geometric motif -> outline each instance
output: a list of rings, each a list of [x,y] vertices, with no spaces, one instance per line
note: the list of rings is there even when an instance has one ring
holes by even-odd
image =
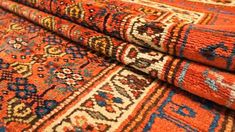
[[[234,38],[235,33],[234,32],[226,31],[222,31],[218,29],[217,30],[208,28],[206,28],[194,25],[190,25],[187,29],[186,33],[183,36],[184,40],[181,46],[180,47],[179,54],[182,58],[187,56],[191,59],[195,59],[195,58],[200,62],[206,64],[210,64],[210,65],[231,71],[235,68],[233,60],[234,60],[235,52],[235,45],[234,41],[235,37]],[[207,35],[213,37],[215,36],[221,39],[217,40],[219,39],[212,39],[208,37],[203,38],[203,41],[200,41],[195,45],[188,44],[189,42],[195,40],[194,36],[199,33],[203,35]],[[194,56],[189,56],[189,55],[193,53],[198,54]],[[193,50],[196,49],[198,50]]]
[[[14,39],[8,41],[9,44],[12,45],[13,48],[17,49],[22,50],[22,49],[23,46],[27,46],[29,44],[22,39],[23,38],[18,37]]]
[[[74,58],[82,58],[87,55],[87,51],[84,49],[77,47],[79,46],[70,45],[68,47],[67,45],[66,52],[67,54],[71,54],[73,57]]]
[[[5,121],[8,122],[17,121],[15,122],[25,123],[29,123],[35,119],[36,119],[37,116],[34,113],[33,115],[33,111],[30,106],[25,104],[26,103],[21,102],[20,99],[14,98],[12,99],[8,102],[8,104],[7,117],[5,117]]]
[[[1,77],[0,79],[3,80],[12,81],[13,79],[13,72],[12,71],[2,70]]]
[[[128,125],[127,130],[132,127],[131,125],[139,122],[144,123],[142,127],[137,124],[135,130],[149,131],[150,129],[155,130],[159,130],[154,128],[159,126],[154,124],[155,122],[163,121],[171,126],[168,127],[178,126],[179,130],[197,131],[200,130],[217,130],[218,125],[221,118],[220,113],[216,111],[213,104],[209,101],[199,100],[193,96],[191,100],[187,97],[183,97],[183,101],[177,99],[186,93],[175,89],[168,89],[166,85],[162,86],[158,84],[158,86],[153,82],[145,78],[139,76],[125,68],[122,68],[111,75],[111,77],[107,79],[102,83],[98,85],[80,101],[79,101],[74,105],[65,113],[56,120],[52,120],[54,122],[43,130],[50,131],[73,130],[99,130],[112,131],[119,130],[125,130],[124,125]],[[212,124],[204,125],[199,128],[195,127],[193,123],[197,123],[198,117],[202,120],[208,120],[207,122]],[[141,91],[138,97],[134,97],[133,95],[132,88]],[[143,106],[138,106],[139,101],[143,99],[143,95],[147,96],[146,102],[140,104]],[[207,113],[210,118],[202,118],[201,111]],[[141,81],[146,84],[143,88],[136,83]],[[142,110],[146,110],[146,116],[136,117],[140,114],[143,114]],[[205,103],[199,103],[195,106],[193,105],[196,100]],[[128,118],[135,118],[132,123],[130,123]],[[119,123],[126,119],[128,120],[121,125]],[[144,106],[151,103],[151,107]],[[135,107],[136,111],[132,111],[132,107]],[[153,89],[151,96],[148,94]],[[136,113],[136,116],[130,113]],[[142,122],[142,118],[146,120]],[[123,85],[126,85],[125,90]],[[187,122],[189,119],[191,123]],[[165,94],[164,98],[161,97]],[[198,123],[202,125],[202,122]]]
[[[48,17],[41,20],[42,25],[43,25],[49,29],[51,30],[55,29],[55,28],[54,24],[55,26],[54,17]]]
[[[57,125],[53,128],[56,132],[57,130],[72,131],[80,131],[78,132],[87,131],[106,131],[111,127],[107,125],[102,123],[92,124],[89,122],[88,121],[86,117],[84,116],[80,116],[78,115],[80,114],[76,115],[72,118],[69,116],[66,118],[64,118],[61,124],[62,125]],[[73,112],[72,114],[74,114]]]
[[[61,57],[66,54],[66,53],[61,50],[60,46],[54,45],[48,45],[44,47],[44,49],[47,57],[48,56],[53,57],[60,56]]]
[[[226,104],[227,108],[228,107],[235,101],[235,82],[231,83],[224,79],[224,77],[217,73],[218,72],[214,69],[210,70],[208,69],[203,72],[203,76],[205,81],[203,82],[205,83],[213,90],[217,92],[218,92],[219,88],[223,88],[224,87],[232,89],[231,93],[230,91],[229,99]]]
[[[49,44],[53,44],[51,45],[55,44],[59,44],[63,41],[62,40],[61,38],[56,36],[57,35],[51,35],[49,36],[45,37],[47,38],[43,38],[43,41],[48,43]]]
[[[231,63],[232,63],[232,59],[235,55],[235,43],[233,44],[233,48],[230,50],[228,46],[226,46],[224,42],[220,42],[217,44],[209,45],[206,47],[200,49],[200,54],[207,59],[211,61],[212,61],[218,58],[221,58],[226,61],[227,65],[226,63],[226,69],[230,69]]]
[[[203,89],[210,89],[207,84],[203,83],[203,85],[196,85],[198,82],[192,80],[196,73],[201,82],[204,82],[202,74],[206,68],[208,68],[196,63],[189,63],[183,59],[176,59],[172,56],[158,52],[152,49],[141,48],[133,44],[118,40],[112,37],[118,34],[123,37],[122,39],[126,40],[130,36],[136,36],[133,41],[140,38],[142,42],[145,42],[144,46],[158,46],[159,50],[176,55],[180,54],[181,57],[185,57],[182,54],[190,53],[191,49],[190,47],[196,45],[187,44],[186,46],[187,39],[193,38],[192,30],[196,31],[193,26],[203,23],[207,23],[211,17],[210,14],[193,10],[185,9],[147,0],[135,0],[133,1],[118,3],[126,6],[132,4],[137,6],[129,7],[135,9],[139,7],[149,6],[145,9],[151,9],[151,11],[160,11],[163,16],[159,16],[157,20],[146,19],[144,16],[140,17],[142,15],[133,14],[129,11],[124,9],[119,9],[125,12],[116,14],[113,10],[105,9],[92,4],[86,4],[80,3],[85,14],[82,22],[80,18],[72,21],[80,24],[75,25],[75,24],[60,18],[43,12],[35,11],[31,8],[24,6],[20,7],[35,13],[39,13],[46,18],[49,16],[54,18],[54,23],[57,28],[54,31],[82,45],[87,46],[91,49],[117,60],[142,72],[146,73],[152,77],[161,79],[191,92],[191,90],[195,90],[194,93],[203,97],[224,105],[228,100],[230,96],[226,96],[226,99],[216,99],[222,96],[206,96],[209,94],[203,94]],[[50,56],[61,57],[60,55],[65,56],[67,51],[68,54],[75,54],[78,50],[74,48],[68,49],[65,50],[56,45],[47,45],[43,48],[50,47]],[[59,1],[66,6],[61,7],[54,3],[52,3],[56,9],[59,16],[70,17],[62,10],[70,5],[74,5],[74,3],[69,2]],[[26,17],[43,26],[40,22],[42,17],[31,18],[30,13],[15,12]],[[232,74],[221,71],[226,80],[231,81]],[[153,37],[156,35],[162,35],[159,43],[152,43],[155,45],[148,45],[148,42],[152,42],[156,40],[158,41],[158,37]],[[100,31],[96,32],[79,25],[85,25]],[[224,89],[230,94],[232,90],[231,87],[224,86]],[[74,87],[71,84],[76,85],[78,81],[70,80],[70,86]],[[80,11],[78,6],[74,6],[74,12],[78,13]],[[140,31],[132,34],[128,33],[131,29]],[[89,58],[81,67],[85,66],[91,62]],[[69,87],[65,79],[57,79],[59,80]],[[98,32],[115,33],[109,36],[103,34]],[[39,7],[47,9],[45,5],[38,4]],[[195,57],[188,55],[198,60],[202,59],[202,57]],[[94,24],[90,18],[98,21]],[[3,2],[5,3],[4,7],[8,8],[7,3],[9,2]],[[185,72],[188,71],[193,71],[195,68],[199,70],[192,72]],[[214,94],[218,95],[223,91],[219,91]],[[115,21],[120,21],[121,23],[115,24]],[[47,10],[49,12],[54,13],[53,11]],[[186,37],[192,34],[192,37]],[[231,107],[235,107],[235,105],[232,104]],[[140,35],[148,36],[147,38]],[[191,85],[195,85],[192,89]],[[114,29],[112,24],[114,24]],[[155,38],[150,40],[150,38]]]
[[[131,42],[134,42],[145,47],[152,47],[158,50],[162,51],[167,52],[166,45],[164,45],[164,39],[168,37],[165,32],[169,32],[169,28],[173,26],[176,23],[198,23],[204,15],[204,13],[197,12],[195,11],[178,8],[161,3],[148,0],[125,0],[125,2],[129,2],[147,6],[149,6],[158,10],[158,12],[165,12],[161,15],[163,16],[158,16],[158,20],[159,19],[163,17],[165,18],[160,21],[156,20],[157,21],[146,21],[146,19],[135,17],[137,18],[127,18],[130,19],[130,23],[128,23],[128,26],[121,28],[127,28],[126,35],[128,37],[127,40]],[[174,39],[178,37],[176,36],[174,36],[171,41],[175,41]],[[170,51],[171,55],[174,51]],[[178,35],[177,34],[176,31],[174,35]],[[179,29],[181,24],[177,24],[179,25]]]
[[[78,82],[78,81],[82,81],[83,79],[83,77],[78,73],[73,73],[73,71],[71,69],[67,68],[62,68],[61,71],[56,71],[55,74],[57,78],[63,80],[63,82],[67,85],[72,86],[76,86]]]
[[[189,124],[183,120],[180,119],[181,118],[176,119],[175,116],[181,116],[182,118],[187,118],[188,120],[195,121],[201,116],[199,114],[198,116],[197,110],[190,107],[190,105],[185,105],[184,102],[180,102],[174,99],[174,96],[178,96],[178,93],[173,90],[168,95],[168,96],[160,106],[154,113],[152,113],[148,121],[148,124],[146,124],[143,130],[147,132],[151,128],[154,123],[155,118],[159,118],[167,120],[173,124],[177,126],[180,126],[180,128],[186,131],[197,131],[197,129],[193,124]],[[212,123],[207,125],[211,126],[208,129],[208,131],[215,131],[217,125],[218,125],[219,113],[214,111],[213,108],[214,110],[213,106],[210,106],[211,102],[207,101],[205,101],[205,104],[207,105],[199,105],[198,109],[202,109],[203,110],[211,116],[213,117],[210,122]],[[204,119],[202,118],[201,120],[203,121]]]
[[[31,75],[32,75],[32,64],[28,63],[22,63],[16,62],[12,64],[11,65],[15,71],[16,70],[20,75],[21,73],[23,77],[27,77]]]
[[[225,43],[221,42],[220,43],[212,45],[206,46],[208,47],[203,48],[200,50],[201,54],[209,60],[213,60],[217,57],[223,57],[219,54],[216,54],[216,50],[220,49],[219,48],[223,51],[227,52],[228,47],[223,44]]]
[[[146,90],[145,87],[148,87],[149,83],[146,79],[136,77],[133,73],[129,74],[127,70],[124,70],[113,76],[113,79],[108,82],[110,83],[104,83],[100,88],[100,89],[93,93],[93,95],[89,98],[82,102],[81,106],[82,112],[83,110],[87,111],[90,116],[98,120],[101,119],[105,119],[110,121],[114,121],[118,119],[123,112],[124,111],[128,109],[134,102],[134,100],[137,100],[143,93]],[[147,83],[141,87],[135,82],[139,82],[137,81],[141,81],[145,83]],[[123,89],[123,85],[127,86],[131,89]],[[132,79],[128,76],[133,76]],[[127,82],[123,84],[122,83],[122,82]],[[92,110],[96,109],[96,111]],[[129,82],[126,81],[128,80]]]
[[[212,102],[202,99],[200,99],[195,96],[184,96],[189,94],[180,90],[174,88],[170,90],[171,89],[166,89],[172,87],[164,84],[159,86],[155,89],[144,99],[144,103],[139,106],[135,112],[128,116],[128,120],[132,121],[131,123],[127,122],[123,123],[118,129],[118,131],[125,131],[140,130],[145,132],[162,130],[167,131],[173,129],[176,131],[214,131],[223,130],[221,131],[231,130],[229,127],[227,128],[220,125],[221,121],[220,119],[225,117],[220,114],[224,112],[217,109],[220,107],[214,106]],[[161,123],[167,124],[166,128],[162,128]],[[225,119],[222,123],[228,123],[229,121]],[[197,101],[201,103],[194,104],[194,101]],[[183,96],[182,100],[178,98]],[[204,122],[209,122],[205,125]],[[143,126],[139,124],[144,124]],[[235,112],[230,112],[233,113]]]
[[[0,6],[30,20],[47,29],[54,30],[54,34],[42,28],[38,28],[33,24],[11,13],[4,13],[0,9],[0,17],[1,39],[0,70],[0,131],[112,131],[222,131],[231,131],[235,128],[233,111],[217,105],[209,101],[205,100],[180,90],[175,85],[188,91],[234,109],[235,93],[232,73],[213,69],[196,63],[150,49],[144,48],[126,41],[129,40],[145,47],[154,47],[170,54],[178,55],[178,48],[186,49],[192,45],[185,42],[194,36],[195,26],[202,24],[211,24],[213,13],[193,11],[189,7],[183,8],[149,0],[137,0],[121,2],[116,0],[95,1],[78,0],[74,1],[54,0],[56,1],[32,0],[17,1],[28,5],[26,6],[12,1],[0,0]],[[233,56],[230,44],[222,41],[218,45],[213,41],[198,48],[198,57],[208,57],[207,61],[215,59],[221,55],[220,51],[230,55],[221,57],[229,62]],[[171,86],[159,80],[163,80],[175,86]],[[55,13],[58,17],[44,12]],[[182,47],[176,45],[183,43]],[[27,6],[33,6],[36,10]],[[196,42],[202,42],[197,38]]]
[[[12,91],[15,91],[15,94],[17,98],[23,99],[27,99],[37,92],[36,86],[33,84],[29,84],[27,79],[23,78],[16,78],[16,82],[14,83],[8,83],[8,89]]]
[[[104,54],[107,54],[112,55],[112,51],[108,49],[112,49],[112,45],[113,45],[111,40],[110,37],[104,36],[94,36],[96,37],[91,37],[89,40],[88,46],[93,49],[97,51],[99,51]]]
[[[143,49],[135,46],[133,45],[126,45],[121,48],[118,48],[117,52],[118,54],[116,55],[117,59],[125,64],[140,70],[144,72],[149,74],[154,77],[158,77],[161,78],[161,76],[163,73],[163,68],[169,58],[160,53],[157,53],[147,49]]]
[[[165,29],[165,25],[161,24],[160,22],[158,23],[153,23],[147,22],[143,19],[139,18],[135,18],[131,19],[132,23],[131,21],[132,28],[127,30],[128,34],[131,34],[129,35],[128,36],[128,40],[129,40],[142,45],[145,46],[152,46],[157,48],[158,49],[162,48],[161,47],[160,45],[156,45],[155,47],[155,44],[159,44],[164,30]],[[143,41],[144,40],[146,41]]]
[[[93,124],[92,126],[102,124],[105,125],[105,129],[113,127],[113,123],[117,122],[127,113],[124,111],[129,111],[130,107],[134,107],[137,103],[149,89],[152,84],[150,78],[149,80],[130,71],[124,68],[120,68],[119,70],[114,72],[111,77],[107,79],[103,82],[95,87],[92,92],[87,94],[82,100],[73,106],[74,107],[69,110],[73,112],[68,115],[64,113],[65,118],[61,118],[61,123],[59,120],[55,122],[56,124],[45,130],[49,130],[53,129],[57,131],[61,130],[65,128],[71,128],[70,120],[75,120],[86,117],[86,121]],[[144,85],[141,86],[138,82],[142,82]],[[106,123],[104,124],[104,119]],[[124,88],[125,85],[125,90]]]
[[[83,19],[85,11],[84,13],[84,9],[83,11],[82,7],[81,3],[76,4],[67,6],[65,10],[67,15],[71,17],[73,19]]]

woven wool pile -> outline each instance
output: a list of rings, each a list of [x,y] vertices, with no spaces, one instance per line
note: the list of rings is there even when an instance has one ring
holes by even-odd
[[[174,0],[170,1],[154,0],[0,0],[0,131],[16,132],[21,131],[44,131],[48,132],[57,131],[137,131],[235,131],[235,122],[234,118],[235,102],[235,1],[229,0]]]

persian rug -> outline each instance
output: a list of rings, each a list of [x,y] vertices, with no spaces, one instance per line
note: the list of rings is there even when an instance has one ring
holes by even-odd
[[[234,111],[235,107],[235,27],[231,24],[235,24],[235,2],[228,0],[174,0],[170,1],[152,0],[40,0],[0,0],[0,95],[0,132],[37,131],[79,131],[155,131],[235,131]]]

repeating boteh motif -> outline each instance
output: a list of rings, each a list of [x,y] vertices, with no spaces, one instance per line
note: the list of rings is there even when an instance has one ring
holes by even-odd
[[[28,22],[24,19],[17,17],[12,14],[2,10],[0,10],[1,17],[7,16],[5,20],[0,25],[2,30],[1,32],[2,40],[1,38],[0,71],[1,88],[0,97],[0,112],[6,114],[0,114],[0,124],[4,126],[0,128],[0,131],[5,130],[6,124],[10,124],[19,125],[18,130],[20,131],[26,128],[27,125],[32,124],[44,117],[56,108],[62,100],[67,98],[72,92],[81,90],[80,87],[93,78],[97,77],[105,69],[113,66],[109,63],[101,58],[93,54],[89,51],[81,47],[75,45],[45,30],[38,26]],[[17,128],[10,128],[10,131],[15,129]]]
[[[146,73],[155,78],[157,77],[162,80],[167,82],[173,84],[178,87],[194,93],[199,96],[212,100],[218,103],[223,105],[227,105],[227,107],[233,108],[235,107],[233,90],[234,89],[233,74],[221,71],[216,71],[217,73],[224,77],[225,83],[229,85],[219,85],[217,78],[214,82],[217,87],[221,87],[219,91],[215,91],[208,83],[203,81],[206,79],[203,73],[207,70],[212,71],[213,68],[205,66],[192,62],[181,59],[178,59],[166,54],[148,49],[142,48],[116,39],[111,37],[91,30],[51,15],[22,5],[20,6],[13,2],[12,2],[2,2],[5,8],[10,10],[14,9],[16,14],[17,13],[29,19],[33,18],[35,22],[43,26],[42,19],[43,20],[49,17],[53,17],[53,21],[55,29],[52,31],[54,31],[64,36],[89,48],[121,62],[134,68]],[[208,90],[215,94],[220,96],[208,96]],[[36,13],[41,15],[37,17],[31,16],[31,13],[35,14]],[[197,85],[200,81],[205,83]],[[49,29],[52,30],[50,27],[44,26]],[[195,72],[195,66],[197,70]],[[192,84],[195,87],[191,87]],[[12,6],[7,6],[10,4]],[[76,5],[76,10],[78,7]]]

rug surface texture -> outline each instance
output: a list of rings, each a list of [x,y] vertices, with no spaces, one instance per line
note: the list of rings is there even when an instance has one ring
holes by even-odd
[[[235,2],[231,0],[0,0],[0,132],[40,131],[51,132],[66,132],[127,131],[167,131],[208,131],[212,132],[216,131],[235,132]]]

